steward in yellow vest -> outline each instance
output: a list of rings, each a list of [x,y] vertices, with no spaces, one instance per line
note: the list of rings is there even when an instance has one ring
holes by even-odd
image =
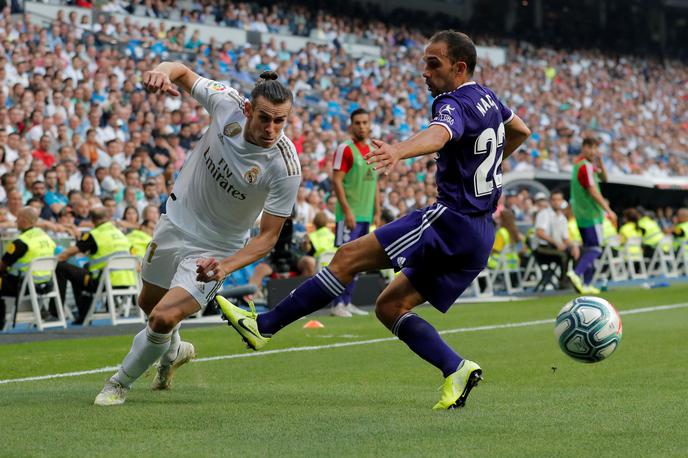
[[[311,245],[311,249],[306,252],[317,259],[324,253],[333,253],[336,251],[335,242],[335,234],[328,226],[328,220],[327,215],[323,212],[318,212],[313,221],[315,230],[307,235]]]
[[[43,230],[35,226],[39,218],[37,210],[31,207],[23,207],[17,214],[17,227],[21,232],[18,238],[14,240],[9,244],[0,261],[0,330],[4,328],[5,313],[6,309],[3,297],[16,297],[19,291],[23,277],[34,259],[44,257],[50,257],[54,255],[56,244]],[[46,284],[51,280],[52,272],[33,271],[34,282],[38,285]],[[51,300],[51,313],[56,316],[54,305]]]
[[[653,219],[648,216],[644,216],[639,219],[637,224],[642,234],[642,244],[645,257],[652,257],[657,246],[663,239],[664,235],[658,223]]]
[[[490,257],[488,259],[488,268],[493,269],[497,269],[499,259],[503,252],[511,247],[511,241],[509,231],[504,227],[500,227],[496,233],[495,239]],[[515,269],[519,267],[520,261],[519,255],[516,246],[518,245],[514,245],[513,249],[507,251],[505,255],[507,266],[511,269]]]
[[[603,247],[608,245],[617,238],[618,234],[616,228],[612,222],[608,217],[605,217],[603,224],[603,236],[602,245]]]
[[[131,244],[131,253],[141,259],[144,257],[148,245],[152,239],[152,230],[148,229],[148,221],[144,221],[141,225],[139,229],[134,229],[125,236]]]
[[[688,208],[680,208],[677,213],[677,223],[673,230],[674,240],[674,248],[677,252],[680,249],[681,245],[688,242]]]
[[[90,305],[91,297],[84,294],[95,292],[100,278],[100,273],[112,256],[131,255],[131,243],[127,238],[109,219],[108,211],[104,208],[98,208],[91,211],[90,215],[96,227],[85,235],[73,246],[63,251],[58,257],[60,261],[57,269],[58,283],[62,294],[68,280],[72,284],[79,314],[75,320],[75,324],[81,324]],[[110,281],[114,287],[126,287],[136,284],[136,273],[132,271],[118,271],[110,273]],[[69,258],[78,253],[83,253],[89,256],[88,270],[66,262]]]

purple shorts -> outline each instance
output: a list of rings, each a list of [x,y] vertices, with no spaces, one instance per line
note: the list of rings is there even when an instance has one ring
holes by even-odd
[[[344,221],[336,221],[335,236],[335,246],[338,247],[348,242],[361,237],[369,233],[370,227],[370,223],[366,222],[357,222],[353,230],[349,230],[346,226]]]
[[[590,248],[600,248],[602,244],[603,237],[603,233],[602,224],[596,224],[589,227],[579,227],[579,230],[583,244],[583,247]]]
[[[491,213],[473,216],[458,213],[440,204],[436,204],[413,212],[375,230],[375,235],[387,254],[395,270],[402,270],[416,290],[439,311],[446,312],[449,308],[485,267],[494,242],[495,231]]]

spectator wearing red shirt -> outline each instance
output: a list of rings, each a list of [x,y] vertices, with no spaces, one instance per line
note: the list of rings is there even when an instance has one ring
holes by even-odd
[[[35,160],[39,160],[45,164],[46,168],[52,168],[56,160],[53,154],[49,151],[50,143],[50,139],[47,135],[43,135],[40,139],[38,148],[32,152],[32,156]]]

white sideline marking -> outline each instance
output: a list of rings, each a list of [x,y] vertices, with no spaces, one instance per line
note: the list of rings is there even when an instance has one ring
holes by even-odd
[[[399,340],[395,337],[389,337],[368,340],[311,346],[294,347],[256,352],[199,358],[191,361],[195,363],[262,356],[284,353],[301,352],[374,344]],[[441,334],[448,334],[526,327],[553,323],[555,319],[543,319],[523,322],[450,329],[438,332]],[[102,373],[116,371],[119,366],[112,366],[90,370],[12,379],[0,380],[0,385],[4,384],[37,381]],[[688,302],[669,305],[632,309],[619,312],[620,315],[627,315],[669,310],[688,307]]]

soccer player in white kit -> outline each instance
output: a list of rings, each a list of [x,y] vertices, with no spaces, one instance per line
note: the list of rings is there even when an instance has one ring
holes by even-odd
[[[167,202],[167,214],[161,217],[144,258],[142,271],[143,287],[138,300],[139,305],[149,317],[146,328],[135,336],[131,349],[117,372],[107,382],[94,401],[96,405],[122,405],[133,382],[159,359],[153,389],[169,389],[174,370],[195,356],[194,346],[180,340],[179,325],[183,319],[195,313],[213,299],[222,282],[196,282],[197,263],[201,259],[223,258],[222,272],[227,275],[267,255],[276,243],[283,224],[292,211],[301,179],[300,165],[294,145],[282,132],[294,99],[291,91],[279,82],[275,72],[263,72],[248,101],[234,89],[222,83],[201,77],[180,63],[165,62],[143,75],[143,83],[147,91],[179,96],[174,84],[190,93],[211,115],[210,125],[186,161]],[[262,211],[259,235],[248,241],[249,231]]]

